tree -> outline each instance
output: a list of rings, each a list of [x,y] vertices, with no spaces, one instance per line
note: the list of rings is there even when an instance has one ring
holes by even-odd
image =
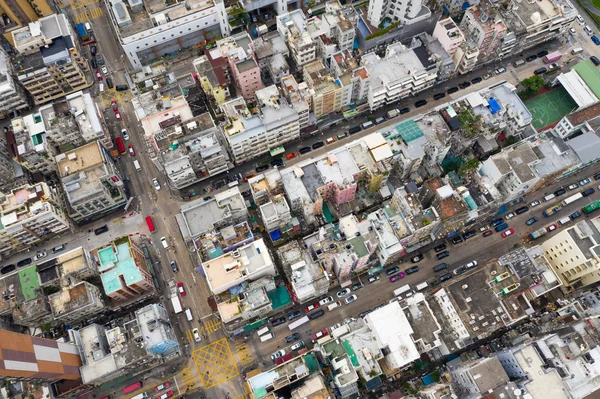
[[[521,85],[524,87],[525,91],[533,94],[537,94],[539,90],[543,87],[544,83],[544,79],[538,75],[534,75],[521,81]]]
[[[474,158],[469,158],[460,168],[459,172],[462,176],[470,170],[475,169],[479,166],[480,162],[478,159]]]
[[[458,119],[461,123],[461,129],[466,136],[469,137],[476,135],[480,132],[480,122],[482,118],[480,115],[474,115],[468,108],[458,114]]]

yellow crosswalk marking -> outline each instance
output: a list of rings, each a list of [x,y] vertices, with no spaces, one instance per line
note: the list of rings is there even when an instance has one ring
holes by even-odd
[[[188,342],[192,342],[194,341],[193,334],[191,330],[187,330],[186,333],[186,339]]]
[[[90,17],[90,19],[94,19],[102,17],[103,13],[102,9],[100,8],[94,8],[87,11]]]
[[[204,328],[207,334],[209,334],[220,329],[222,326],[222,324],[220,320],[215,318],[204,322]]]
[[[237,351],[237,356],[238,364],[240,364],[243,366],[249,364],[253,362],[253,359],[250,351],[245,343],[239,343],[235,345],[235,347]]]

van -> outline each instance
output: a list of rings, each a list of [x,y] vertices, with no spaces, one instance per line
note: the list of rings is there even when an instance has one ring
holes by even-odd
[[[571,220],[571,218],[570,217],[567,217],[563,218],[558,221],[559,225],[565,225],[565,224],[570,222]]]
[[[265,327],[257,331],[257,333],[260,337],[261,336],[265,334],[270,332],[268,331],[270,331],[268,326]]]
[[[536,69],[534,72],[535,75],[539,75],[547,72],[547,68],[546,67],[543,67]]]
[[[101,83],[99,85],[99,92],[104,92],[104,85],[105,84]]]
[[[417,291],[421,291],[427,288],[428,287],[428,283],[426,282],[424,282],[419,284],[415,287]]]
[[[185,311],[185,313],[187,320],[191,322],[192,320],[193,322],[193,317],[192,312],[190,308],[187,308]]]
[[[543,200],[546,201],[546,202],[551,200],[555,198],[556,196],[556,195],[552,193],[553,194],[549,194],[544,197]]]
[[[584,28],[584,31],[590,36],[594,35],[593,34],[593,30],[589,27],[591,26],[586,25]]]
[[[349,134],[352,134],[350,135],[360,132],[362,130],[361,126],[354,126],[349,129]]]
[[[374,120],[375,125],[378,125],[384,122],[385,120],[385,118],[383,117],[379,117]]]
[[[519,67],[525,64],[526,62],[523,60],[516,60],[513,64],[514,67]]]
[[[583,48],[579,47],[578,47],[576,48],[575,48],[571,50],[571,54],[576,55],[574,54],[578,54],[582,52],[583,52]]]
[[[168,249],[169,247],[168,241],[167,241],[166,237],[162,237],[161,236],[160,241],[164,249]]]
[[[329,305],[328,306],[328,310],[330,311],[340,306],[341,306],[341,302],[339,301],[332,303]]]
[[[87,31],[90,32],[93,30],[91,25],[90,22],[85,22],[85,24],[84,25]]]
[[[448,267],[446,263],[441,263],[433,268],[434,272],[438,272],[443,270],[448,268],[446,267]]]
[[[269,333],[261,336],[260,337],[261,342],[264,342],[269,340],[273,338],[274,336],[274,334],[273,333]]]
[[[128,90],[128,86],[125,84],[119,84],[121,85],[116,85],[115,88],[116,91],[123,91]]]
[[[134,160],[134,162],[133,163],[136,170],[136,171],[140,171],[141,169],[141,167],[138,160]]]
[[[372,126],[373,126],[373,122],[369,121],[366,122],[361,125],[362,129],[366,129]]]

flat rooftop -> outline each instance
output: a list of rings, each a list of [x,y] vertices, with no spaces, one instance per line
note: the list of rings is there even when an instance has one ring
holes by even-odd
[[[131,255],[130,245],[129,240],[125,241],[121,238],[110,245],[101,249],[97,252],[100,263],[98,270],[101,274],[101,278],[106,294],[110,294],[122,289],[124,284],[131,285],[144,279],[140,269]]]
[[[213,229],[216,224],[224,219],[232,216],[232,212],[243,212],[246,208],[245,202],[238,188],[235,187],[218,194],[213,198],[208,201],[201,199],[183,205],[180,209],[185,224],[189,232],[190,237],[194,237]]]
[[[60,291],[48,296],[48,300],[52,309],[54,316],[58,316],[71,313],[89,304],[93,299],[90,295],[88,284],[87,282],[81,282],[71,287],[65,287]]]

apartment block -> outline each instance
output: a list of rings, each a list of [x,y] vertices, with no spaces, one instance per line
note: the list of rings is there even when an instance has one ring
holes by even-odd
[[[229,122],[221,126],[235,161],[238,164],[252,159],[299,137],[300,131],[298,112],[284,97],[280,97],[276,86],[270,86],[255,93],[257,100],[257,106],[250,111],[243,98],[238,98],[226,103],[221,106]]]
[[[280,83],[282,77],[289,75],[289,65],[287,61],[289,58],[289,50],[283,37],[276,31],[269,32],[260,36],[254,40],[255,56],[259,65],[261,72],[264,77],[270,76],[273,83]]]
[[[12,31],[37,20],[42,17],[52,14],[53,12],[47,0],[31,0],[27,1],[9,0],[2,0],[0,3],[0,11],[4,18],[1,29],[2,33],[12,46],[14,46],[13,38],[10,31]]]
[[[40,173],[44,175],[48,175],[56,171],[56,163],[54,162],[55,150],[54,146],[49,142],[45,124],[42,115],[38,109],[38,112],[15,118],[11,120],[13,136],[7,135],[7,144],[16,150],[11,151],[14,160],[31,173]]]
[[[254,45],[248,33],[244,32],[219,40],[217,44],[222,56],[228,60],[231,76],[236,86],[239,93],[247,100],[252,100],[256,91],[264,87],[262,80],[259,66],[254,53]]]
[[[87,59],[81,55],[77,39],[71,30],[69,22],[63,14],[52,14],[11,32],[16,50],[20,55],[15,60],[17,78],[20,83],[33,97],[35,104],[42,104],[83,89],[89,85],[85,75],[89,70]]]
[[[490,358],[480,358],[462,362],[453,367],[450,372],[455,389],[466,394],[477,395],[485,395],[497,388],[503,386],[509,382],[509,378],[498,358],[494,357]]]
[[[82,223],[98,219],[121,209],[127,202],[123,181],[119,175],[110,155],[100,142],[96,141],[56,156],[57,172],[59,176],[66,199],[65,204],[68,215],[76,223]]]
[[[423,5],[421,0],[414,1],[402,0],[394,0],[390,1],[378,0],[370,1],[368,7],[368,13],[367,17],[370,23],[374,26],[378,26],[389,18],[393,22],[400,22],[403,24],[410,24],[420,20],[423,15],[430,14],[429,10]]]
[[[272,170],[258,175],[248,180],[252,196],[255,203],[259,208],[262,220],[267,231],[270,232],[277,230],[281,233],[285,233],[292,230],[297,230],[299,226],[293,226],[290,209],[284,194],[283,181],[280,173],[276,170]]]
[[[307,29],[307,19],[302,10],[297,9],[292,12],[277,16],[277,28],[281,35],[285,38],[295,64],[299,67],[301,67],[315,60],[317,55],[317,43],[312,39],[310,34]]]
[[[16,160],[15,148],[12,144],[14,143],[14,134],[12,130],[12,125],[9,125],[4,137],[0,137],[0,192],[7,192],[15,188],[27,183],[27,178],[26,173],[20,164]],[[10,141],[11,146],[8,145]]]
[[[329,59],[335,52],[342,51],[351,51],[353,47],[358,17],[356,10],[352,7],[343,7],[338,0],[333,0],[325,3],[325,12],[319,16],[310,18],[306,22],[306,28],[311,38],[317,45],[317,53],[319,58],[323,60]]]
[[[330,286],[330,280],[328,275],[318,262],[314,261],[309,252],[305,250],[298,241],[292,241],[278,248],[277,253],[282,265],[284,271],[291,284],[293,292],[298,303],[304,303],[315,300],[327,294]]]
[[[370,76],[367,70],[364,66],[359,65],[357,61],[350,51],[346,50],[333,54],[330,66],[331,73],[333,77],[341,82],[343,92],[342,103],[342,107],[345,108],[366,103],[368,92],[370,85]]]
[[[0,351],[3,359],[0,369],[0,375],[4,378],[50,382],[63,379],[75,382],[81,378],[79,371],[81,360],[77,347],[71,343],[38,337],[4,330],[0,330]]]
[[[437,39],[448,53],[453,56],[456,52],[458,48],[466,42],[466,40],[461,30],[452,18],[445,18],[437,22],[433,34],[432,33],[433,38]]]
[[[70,224],[63,210],[60,195],[56,190],[51,188],[45,183],[41,182],[34,185],[28,185],[16,188],[0,197],[0,210],[2,229],[0,229],[0,253],[1,257],[7,257],[14,253],[38,246],[45,241],[69,230]]]
[[[310,119],[310,95],[308,92],[307,86],[305,82],[298,84],[293,75],[289,75],[281,78],[280,88],[284,96],[296,111],[298,114],[300,129],[304,129],[316,122],[316,118]]]
[[[220,50],[217,48],[212,49],[206,54],[194,59],[193,63],[194,69],[196,73],[195,77],[200,84],[203,90],[208,96],[212,96],[217,104],[223,104],[226,100],[230,99],[229,83],[223,72],[223,66],[227,72],[227,63],[220,55]],[[216,59],[212,58],[211,54],[216,51],[219,55]]]
[[[14,67],[9,57],[4,49],[0,49],[0,117],[5,118],[17,112],[29,107],[28,99],[22,86],[17,82]]]
[[[362,58],[362,63],[370,75],[371,81],[368,92],[368,100],[370,109],[372,110],[410,96],[427,89],[434,85],[438,76],[436,63],[431,60],[429,53],[424,45],[409,48],[400,43],[395,43],[387,47],[385,58],[381,58],[374,53],[365,54]]]
[[[149,296],[154,295],[156,290],[153,283],[148,264],[150,260],[145,257],[141,244],[141,236],[124,236],[114,240],[106,246],[94,251],[98,268],[105,293],[110,299],[118,303],[125,303],[134,301],[141,302]]]
[[[106,7],[109,11],[109,16],[124,52],[135,69],[139,69],[145,64],[162,56],[193,46],[205,40],[214,39],[219,36],[227,37],[231,34],[225,3],[221,0],[189,0],[185,3],[179,2],[168,2],[156,0],[145,0],[134,2],[118,0],[105,0]]]
[[[311,108],[316,119],[319,119],[332,113],[341,111],[342,107],[344,90],[341,81],[333,78],[325,67],[322,61],[318,60],[304,66],[303,71],[304,80],[311,94]]]
[[[97,287],[85,281],[80,281],[70,285],[61,287],[59,291],[48,296],[48,300],[53,315],[56,320],[60,320],[62,323],[69,324],[77,322],[89,317],[93,317],[101,313],[105,310],[105,306],[101,290]]]

